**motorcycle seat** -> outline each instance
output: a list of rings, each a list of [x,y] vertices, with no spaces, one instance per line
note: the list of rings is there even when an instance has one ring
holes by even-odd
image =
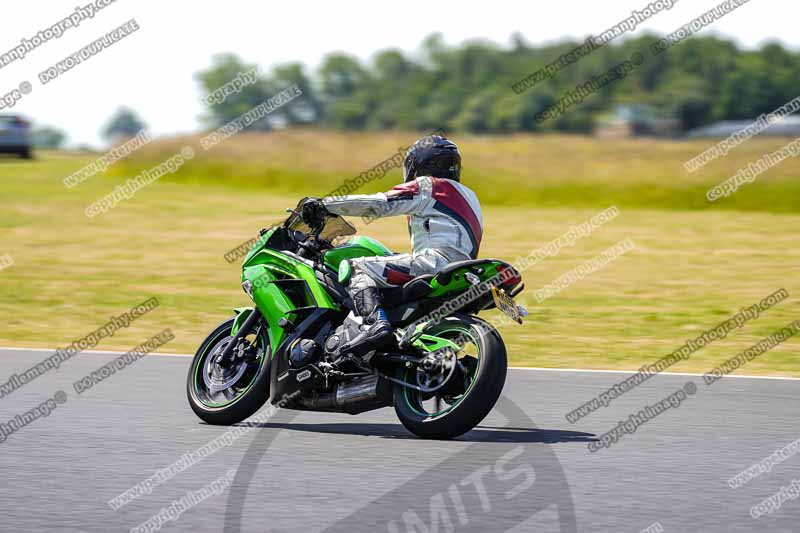
[[[419,276],[410,280],[400,287],[394,287],[382,290],[384,303],[388,307],[394,307],[405,303],[423,298],[432,292],[433,288],[431,282],[435,279],[439,285],[446,285],[450,283],[453,274],[460,272],[464,269],[479,269],[488,265],[499,263],[510,267],[508,263],[495,259],[478,259],[452,262],[433,275],[428,274]]]
[[[382,290],[384,304],[388,307],[393,307],[408,302],[420,299],[429,294],[433,289],[430,283],[433,279],[435,275],[426,274],[414,278],[399,287],[394,287]]]

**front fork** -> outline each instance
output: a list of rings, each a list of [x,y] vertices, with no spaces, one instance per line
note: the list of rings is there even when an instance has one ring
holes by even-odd
[[[222,354],[218,358],[216,362],[222,367],[226,367],[233,363],[234,357],[234,351],[240,342],[256,325],[263,317],[258,307],[254,307],[242,325],[238,329],[232,340],[226,347]]]

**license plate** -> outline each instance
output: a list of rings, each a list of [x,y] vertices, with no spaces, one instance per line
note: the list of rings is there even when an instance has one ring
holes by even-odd
[[[496,307],[499,309],[510,318],[520,324],[523,324],[523,322],[519,308],[512,297],[507,294],[503,289],[497,289],[496,287],[492,287],[492,294]]]

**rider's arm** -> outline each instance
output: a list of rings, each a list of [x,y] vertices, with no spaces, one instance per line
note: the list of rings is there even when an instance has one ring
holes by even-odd
[[[366,195],[352,195],[327,197],[322,199],[327,210],[334,214],[352,216],[369,216],[374,218],[407,214],[412,214],[420,210],[431,197],[431,181],[427,178],[419,178],[410,182],[396,186],[389,192]]]

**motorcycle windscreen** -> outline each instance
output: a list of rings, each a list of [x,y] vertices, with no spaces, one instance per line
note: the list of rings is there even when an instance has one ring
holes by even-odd
[[[326,217],[325,226],[321,231],[319,236],[328,241],[332,241],[338,237],[353,235],[357,233],[357,229],[341,216],[331,214]],[[299,202],[295,212],[290,215],[286,222],[286,226],[291,230],[298,231],[306,235],[312,230],[296,213],[300,211],[305,198]]]

